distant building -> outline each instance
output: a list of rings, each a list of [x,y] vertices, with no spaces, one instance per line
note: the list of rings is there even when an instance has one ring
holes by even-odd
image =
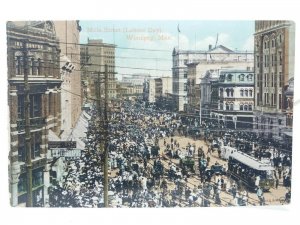
[[[111,44],[104,43],[101,39],[96,40],[88,39],[88,43],[81,46],[81,64],[83,68],[83,72],[82,73],[84,78],[86,78],[87,83],[88,87],[87,88],[89,96],[96,97],[96,91],[97,81],[97,73],[99,72],[101,73],[100,78],[101,79],[100,83],[104,81],[104,77],[105,65],[109,66],[108,67],[108,99],[115,99],[117,94],[116,86],[115,69],[115,45]],[[101,86],[101,92],[104,96],[104,83]]]
[[[195,82],[194,84],[197,85],[200,83],[200,79],[205,75],[206,71],[212,69],[239,68],[253,67],[253,53],[247,52],[233,51],[221,45],[217,46],[213,49],[210,44],[208,51],[193,51],[173,50],[173,65],[172,69],[173,79],[173,91],[172,95],[178,111],[187,111],[188,105],[188,86],[188,66],[196,66],[197,63],[196,73],[194,78]]]
[[[295,43],[295,24],[291,21],[255,21],[255,32],[254,36],[255,40],[255,96],[254,119],[254,128],[264,139],[284,140],[284,132],[289,122],[287,122],[287,115],[291,115],[288,108],[288,104],[285,104],[285,100],[284,96],[294,77],[294,65]]]
[[[9,184],[11,206],[25,205],[27,198],[27,174],[25,140],[25,122],[24,79],[24,53],[19,49],[23,47],[22,42],[26,40],[28,48],[35,48],[35,50],[30,52],[28,56],[28,75],[30,90],[30,121],[32,172],[32,184],[33,206],[42,206],[48,204],[48,188],[50,184],[50,164],[52,159],[48,151],[48,141],[49,137],[53,136],[57,137],[61,130],[61,91],[60,58],[60,48],[53,22],[49,21],[39,21],[21,22],[7,22],[8,86],[8,101],[10,117],[10,123]]]
[[[126,82],[117,82],[117,98],[132,97],[142,97],[143,95],[143,84],[139,85],[133,85],[132,83]]]
[[[218,90],[218,109],[212,110],[211,117],[216,120],[226,128],[235,129],[252,129],[253,114],[254,100],[254,71],[236,70],[224,70],[220,72],[219,80],[212,85],[217,86]]]
[[[219,107],[215,107],[214,103],[212,101],[212,96],[214,95],[218,96],[218,91],[217,89],[215,94],[212,87],[212,86],[218,83],[220,70],[219,69],[215,69],[215,70],[212,69],[207,71],[206,72],[205,76],[201,79],[200,87],[201,93],[196,93],[196,101],[195,103],[197,108],[198,105],[199,107],[200,102],[200,95],[201,97],[201,105],[202,121],[204,121],[210,118],[212,109],[216,109]],[[196,108],[196,112],[198,113],[199,108],[198,109]]]
[[[171,94],[173,85],[172,84],[172,78],[170,77],[163,77],[161,78],[149,79],[149,95],[148,100],[151,104],[152,103],[159,101],[163,101],[163,98],[165,98]]]
[[[154,103],[156,100],[156,83],[155,79],[149,79],[149,87],[148,92],[149,90],[148,98],[148,102],[150,103]]]
[[[133,74],[130,76],[123,76],[122,78],[122,82],[132,83],[130,84],[134,85],[143,85],[143,82],[144,84],[145,80],[147,80],[151,78],[150,74],[143,74],[135,73],[137,74]]]

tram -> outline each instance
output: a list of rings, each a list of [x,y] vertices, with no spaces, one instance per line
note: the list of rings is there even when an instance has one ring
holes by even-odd
[[[274,179],[273,175],[274,167],[268,162],[259,161],[259,160],[240,151],[237,151],[232,153],[229,157],[228,162],[228,166],[227,175],[247,187],[251,191],[255,191],[258,185],[265,191],[269,191],[274,185]]]

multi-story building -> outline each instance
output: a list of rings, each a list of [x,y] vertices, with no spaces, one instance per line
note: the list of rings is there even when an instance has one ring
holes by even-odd
[[[129,76],[123,76],[122,78],[122,82],[127,82],[132,84],[133,85],[143,85],[143,84],[147,79],[151,78],[150,75],[151,74],[143,73],[136,73]]]
[[[81,113],[82,103],[81,91],[80,54],[80,50],[79,41],[81,28],[79,25],[79,21],[54,21],[55,28],[56,34],[60,41],[61,57],[62,80],[63,80],[61,91],[61,101],[62,113],[61,117],[62,121],[62,125],[61,129],[67,132],[71,129],[75,127]]]
[[[48,200],[49,174],[51,159],[48,154],[48,136],[52,134],[59,135],[61,124],[61,111],[60,88],[61,84],[60,67],[59,63],[60,59],[60,49],[53,22],[49,21],[41,21],[33,22],[7,22],[8,68],[8,102],[10,114],[10,149],[9,158],[10,162],[9,169],[9,183],[11,206],[23,205],[27,200],[27,173],[27,169],[25,129],[25,107],[24,74],[24,60],[28,62],[27,70],[29,87],[30,135],[32,170],[32,197],[33,206],[46,205]],[[23,50],[24,42],[29,50],[27,60]]]
[[[81,46],[81,61],[82,65],[88,67],[86,73],[85,71],[83,77],[87,77],[88,88],[90,96],[95,97],[96,93],[95,88],[97,84],[97,73],[100,73],[101,80],[102,84],[104,80],[105,64],[108,68],[108,99],[115,99],[117,94],[116,88],[115,67],[115,45],[111,44],[103,43],[102,39],[96,39],[94,40],[88,39],[88,43]],[[104,83],[101,87],[101,93],[104,94]]]
[[[188,82],[188,65],[196,66],[192,64],[198,64],[196,70],[195,84],[199,84],[201,79],[205,74],[207,70],[214,69],[220,69],[222,67],[237,68],[242,67],[246,68],[248,66],[253,67],[253,53],[249,52],[233,51],[221,45],[217,46],[214,49],[210,44],[208,51],[193,51],[173,50],[173,65],[172,69],[173,79],[173,97],[178,111],[186,111],[188,102],[187,90]],[[236,67],[236,64],[241,65],[238,67]]]
[[[172,86],[173,88],[172,82],[172,78],[170,77],[163,77],[161,78],[150,79],[149,82],[149,96],[148,100],[150,103],[159,102],[157,101],[163,102],[172,92]]]
[[[142,97],[143,95],[143,84],[139,85],[135,85],[131,83],[127,82],[117,82],[117,98],[130,97]]]
[[[155,103],[156,99],[156,88],[157,90],[156,85],[156,80],[154,79],[149,79],[149,85],[148,92],[149,90],[148,98],[148,102],[151,103]]]
[[[254,129],[258,132],[260,132],[262,137],[267,138],[271,138],[277,140],[283,140],[283,132],[287,124],[285,111],[287,110],[287,106],[284,102],[284,94],[289,84],[288,82],[294,77],[295,26],[292,21],[255,21],[255,35],[254,33],[255,42],[255,92],[254,123]]]
[[[216,110],[212,110],[212,118],[217,118],[220,124],[227,128],[236,129],[252,129],[253,114],[254,100],[254,75],[253,71],[239,70],[222,70],[220,74],[218,82],[213,85],[218,87],[218,107]]]

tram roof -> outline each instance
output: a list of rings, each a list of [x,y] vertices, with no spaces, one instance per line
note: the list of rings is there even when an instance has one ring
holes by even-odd
[[[237,151],[235,152],[234,152],[229,156],[231,157],[250,167],[257,170],[261,170],[265,171],[270,170],[274,170],[274,167],[269,164],[270,163],[265,163],[253,157],[241,152]]]

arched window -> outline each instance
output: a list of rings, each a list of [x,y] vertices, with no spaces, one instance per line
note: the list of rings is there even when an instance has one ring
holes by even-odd
[[[245,96],[248,97],[248,90],[245,90]]]
[[[229,92],[231,91],[227,88],[226,90],[227,96],[228,98],[229,96]]]
[[[17,53],[16,51],[14,55],[15,61],[15,74],[18,75],[23,75],[24,73],[23,55],[21,52],[17,51]]]
[[[231,103],[230,105],[230,109],[232,112],[233,108],[233,103]]]
[[[233,88],[230,89],[231,97],[233,97],[234,90],[233,89]]]
[[[253,74],[249,74],[247,77],[248,81],[252,81],[253,79]]]
[[[243,105],[241,103],[240,108],[240,110],[243,111]]]
[[[228,74],[227,77],[227,81],[232,81],[232,77],[233,75],[232,74]]]
[[[253,90],[251,88],[249,91],[249,96],[252,97],[253,95]]]
[[[248,105],[244,105],[244,111],[248,111]]]
[[[244,90],[242,88],[240,91],[240,96],[242,96],[243,98],[244,94]]]
[[[244,81],[245,75],[244,74],[240,74],[239,77],[240,81]]]
[[[219,91],[220,94],[219,95],[221,98],[223,95],[223,88],[220,88]]]

